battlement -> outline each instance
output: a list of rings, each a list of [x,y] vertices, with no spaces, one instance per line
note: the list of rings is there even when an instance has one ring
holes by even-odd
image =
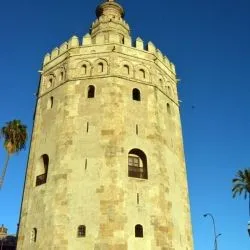
[[[92,23],[92,29],[96,28],[99,24],[100,23],[108,23],[110,22],[110,18],[107,16],[103,15],[101,16]],[[122,18],[117,16],[113,16],[112,18],[112,22],[116,23],[114,24],[119,24],[125,26],[125,27],[128,31],[130,29],[128,23]]]
[[[121,41],[119,34],[114,33],[109,35],[108,39],[104,37],[101,33],[96,35],[93,39],[88,32],[83,38],[81,44],[78,37],[76,36],[71,37],[69,40],[58,47],[54,48],[51,53],[47,53],[44,58],[43,65],[47,64],[53,60],[59,57],[73,48],[84,47],[103,45],[113,44],[114,43],[118,44],[145,52],[145,53],[149,53],[155,56],[154,62],[159,61],[173,73],[175,74],[175,66],[160,50],[156,48],[154,44],[149,41],[146,45],[141,38],[138,37],[135,41],[132,41],[131,37],[125,37]]]

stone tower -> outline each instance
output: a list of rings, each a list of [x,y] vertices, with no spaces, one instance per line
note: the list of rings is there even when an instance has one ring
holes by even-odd
[[[84,36],[82,42],[75,36],[45,56],[38,95],[31,146],[22,205],[18,245],[17,250],[45,250],[49,249],[68,250],[189,250],[193,249],[187,182],[177,90],[177,81],[174,65],[150,42],[146,44],[139,37],[132,43],[129,26],[124,19],[124,9],[116,1],[106,1],[98,6],[96,12],[97,20],[93,22],[90,33]]]

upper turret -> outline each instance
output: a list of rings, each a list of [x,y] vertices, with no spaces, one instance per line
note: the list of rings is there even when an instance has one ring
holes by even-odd
[[[100,4],[96,9],[96,15],[98,19],[92,24],[91,31],[91,37],[94,38],[100,33],[104,34],[104,36],[108,38],[110,34],[115,34],[119,35],[120,39],[123,40],[125,36],[126,37],[130,36],[130,29],[128,24],[124,21],[123,17],[125,16],[125,12],[122,6],[113,0],[109,0],[105,2]]]
[[[96,10],[96,15],[98,19],[101,15],[109,16],[107,17],[112,18],[115,14],[115,16],[120,18],[121,16],[122,18],[126,15],[125,14],[123,7],[117,3],[113,0],[109,0],[99,5]]]

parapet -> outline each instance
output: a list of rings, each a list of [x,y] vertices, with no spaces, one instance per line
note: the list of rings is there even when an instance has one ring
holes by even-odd
[[[166,55],[163,54],[160,50],[156,48],[154,44],[150,41],[145,45],[144,41],[139,37],[133,43],[130,36],[126,36],[122,40],[118,33],[110,33],[108,38],[103,35],[105,34],[99,33],[93,39],[89,33],[83,36],[81,45],[77,36],[72,36],[68,41],[63,43],[61,46],[57,47],[52,50],[51,54],[48,53],[45,55],[43,65],[47,64],[51,61],[57,58],[61,55],[65,53],[69,50],[73,48],[90,46],[101,45],[112,43],[120,44],[124,46],[139,50],[140,51],[144,51],[145,53],[149,53],[155,56],[155,61],[159,60],[158,61],[172,72],[175,74],[176,73],[174,64],[170,62]]]

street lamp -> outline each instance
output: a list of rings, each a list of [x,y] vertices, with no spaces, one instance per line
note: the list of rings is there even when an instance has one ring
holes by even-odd
[[[210,217],[211,217],[213,223],[214,233],[214,249],[217,250],[218,250],[218,245],[217,240],[220,235],[221,237],[221,234],[217,234],[216,231],[215,221],[213,215],[211,213],[207,213],[207,214],[202,215],[205,217],[209,216]]]

